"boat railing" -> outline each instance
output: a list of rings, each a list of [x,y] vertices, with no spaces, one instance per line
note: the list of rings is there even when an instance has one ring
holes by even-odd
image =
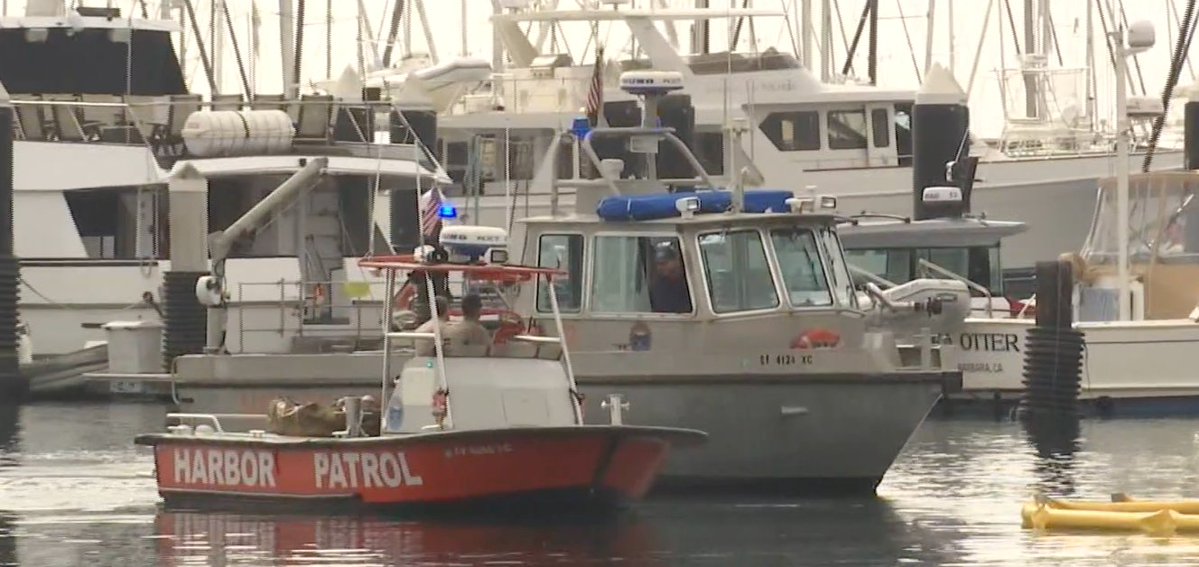
[[[264,414],[226,413],[202,413],[168,412],[165,417],[168,429],[171,433],[181,435],[203,435],[204,433],[195,429],[201,425],[209,425],[213,429],[212,433],[223,435],[262,436],[269,421],[268,417]],[[255,425],[265,429],[255,429]]]
[[[993,306],[992,295],[989,289],[926,259],[918,259],[917,265],[922,277],[927,277],[932,273],[961,282],[970,289],[983,295],[986,299],[985,312],[987,318],[993,318]]]
[[[545,352],[541,347],[545,345],[560,346],[562,341],[557,337],[552,337],[529,335],[514,335],[507,339],[515,342],[532,344],[532,349],[522,354],[518,351],[514,351],[498,344],[478,345],[470,347],[450,347],[441,350],[445,358],[465,357],[527,358],[558,359],[562,356],[561,350]],[[393,341],[398,339],[411,340],[425,340],[435,344],[437,337],[435,332],[395,331],[387,333],[387,337]]]
[[[233,328],[237,329],[237,352],[259,351],[256,336],[280,337],[288,343],[288,349],[311,350],[316,349],[376,346],[381,339],[380,327],[383,301],[382,282],[280,280],[271,282],[238,282],[234,287],[235,292],[228,303]]]
[[[218,95],[205,102],[199,94],[155,96],[87,95],[26,95],[14,94],[11,101],[17,113],[13,131],[18,140],[144,146],[157,157],[188,157],[188,151],[182,137],[184,124],[193,113],[206,111],[277,110],[287,113],[294,129],[292,145],[311,153],[321,153],[321,148],[334,148],[363,157],[380,157],[386,159],[412,159],[412,138],[390,143],[390,137],[395,125],[411,133],[412,127],[393,101],[341,101],[325,95],[301,95],[300,99],[288,100],[279,95],[261,95],[246,101],[239,95]],[[420,144],[418,158],[422,164],[434,168],[442,167],[433,150]],[[356,146],[362,146],[364,151],[354,152]],[[392,125],[392,116],[399,121]]]
[[[851,273],[877,285],[883,289],[896,287],[898,284],[862,268],[848,263],[848,267]]]

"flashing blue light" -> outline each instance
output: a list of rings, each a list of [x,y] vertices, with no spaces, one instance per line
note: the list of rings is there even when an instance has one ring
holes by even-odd
[[[456,208],[451,204],[442,204],[438,212],[439,217],[443,219],[454,219],[458,216]]]
[[[583,117],[581,118],[575,118],[572,122],[571,131],[577,138],[581,140],[590,132],[591,126],[588,118]]]

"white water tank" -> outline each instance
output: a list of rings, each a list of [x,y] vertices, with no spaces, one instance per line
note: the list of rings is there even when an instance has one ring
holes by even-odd
[[[238,111],[204,111],[191,113],[183,127],[182,135],[188,151],[192,156],[203,157],[274,154],[288,152],[291,148],[295,130],[288,114],[280,110]]]

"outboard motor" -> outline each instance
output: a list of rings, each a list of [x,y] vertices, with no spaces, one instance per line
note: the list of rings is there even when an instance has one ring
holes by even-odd
[[[880,291],[870,283],[878,297],[869,298],[874,303],[882,303],[873,312],[875,325],[884,327],[893,333],[897,343],[916,345],[922,344],[924,332],[930,333],[941,346],[941,367],[946,368],[956,368],[957,356],[949,354],[944,347],[949,346],[941,338],[958,335],[964,327],[965,319],[971,314],[971,296],[966,284],[957,280],[921,278]]]

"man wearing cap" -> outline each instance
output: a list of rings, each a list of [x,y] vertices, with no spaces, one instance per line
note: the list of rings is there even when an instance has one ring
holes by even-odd
[[[673,246],[656,246],[655,255],[655,266],[650,289],[650,299],[652,311],[660,313],[690,313],[692,309],[685,273],[677,249]]]

